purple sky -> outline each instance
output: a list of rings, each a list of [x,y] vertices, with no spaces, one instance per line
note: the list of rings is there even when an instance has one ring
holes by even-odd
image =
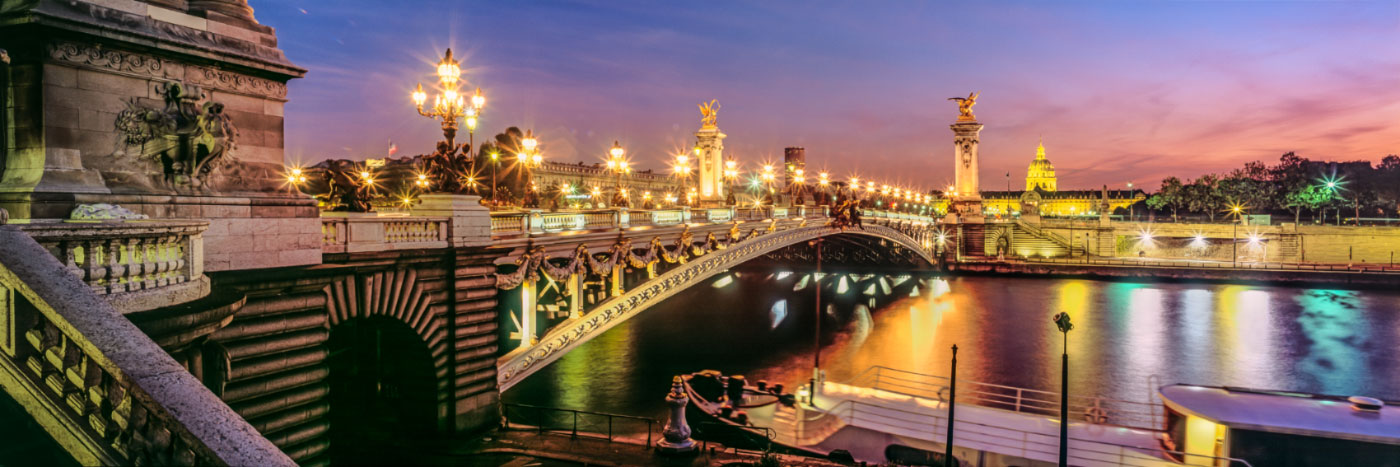
[[[753,169],[759,161],[778,161],[785,146],[806,146],[810,166],[893,184],[934,188],[951,181],[954,104],[944,99],[978,90],[983,189],[1004,189],[1009,170],[1013,189],[1020,189],[1038,139],[1042,136],[1063,188],[1156,184],[1164,175],[1191,177],[1294,151],[1311,159],[1374,160],[1400,151],[1400,2],[1253,1],[1091,2],[766,2],[282,1],[251,1],[260,22],[277,28],[282,49],[309,74],[292,82],[285,114],[287,159],[310,164],[325,158],[381,157],[392,138],[403,154],[427,153],[441,136],[437,124],[416,114],[408,97],[415,83],[434,84],[432,65],[449,45],[464,61],[465,80],[484,89],[488,102],[480,132],[488,138],[511,124],[536,131],[550,161],[600,161],[615,138],[637,165],[660,169],[671,154],[693,145],[700,101],[720,100],[719,127],[728,135],[725,152]]]

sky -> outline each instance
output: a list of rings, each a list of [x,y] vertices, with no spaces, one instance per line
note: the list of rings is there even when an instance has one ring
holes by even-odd
[[[1154,187],[1162,177],[1224,172],[1254,160],[1275,161],[1285,151],[1316,160],[1372,160],[1400,152],[1400,1],[992,1],[988,2],[836,1],[371,1],[251,0],[258,21],[276,28],[281,49],[308,74],[291,82],[285,116],[287,160],[307,164],[330,158],[383,157],[391,140],[403,155],[429,152],[442,135],[438,124],[416,114],[409,96],[416,83],[432,89],[434,66],[447,46],[461,59],[467,86],[480,87],[488,100],[477,135],[488,139],[510,125],[535,131],[547,160],[600,162],[616,139],[639,167],[663,169],[673,155],[693,146],[701,102],[717,98],[726,154],[752,170],[763,162],[781,161],[784,146],[803,146],[812,169],[928,190],[952,181],[955,104],[946,98],[981,92],[974,111],[982,125],[980,158],[982,189],[1020,189],[1037,143],[1043,141],[1063,189],[1125,186]]]

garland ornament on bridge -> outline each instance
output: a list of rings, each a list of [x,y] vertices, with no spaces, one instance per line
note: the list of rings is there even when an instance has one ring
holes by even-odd
[[[754,228],[742,236],[736,223],[722,239],[710,234],[699,244],[694,243],[687,226],[668,250],[658,237],[653,238],[644,254],[634,253],[628,240],[622,239],[608,250],[606,259],[600,260],[581,245],[575,249],[566,266],[554,266],[542,247],[533,247],[516,259],[517,271],[497,275],[497,288],[511,289],[528,280],[537,280],[541,271],[555,281],[567,280],[578,274],[611,272],[624,257],[633,267],[645,267],[662,260],[678,266],[626,291],[621,291],[580,316],[564,322],[548,330],[543,337],[501,358],[498,363],[498,387],[503,391],[563,355],[567,351],[678,292],[710,278],[716,274],[782,248],[817,238],[838,234],[864,235],[886,239],[914,252],[931,264],[935,262],[931,252],[919,239],[925,227],[911,223],[900,223],[892,226],[869,224],[862,230],[846,230],[828,225],[800,227],[794,222],[791,228],[779,231],[777,222],[770,222],[767,227]]]
[[[605,276],[624,263],[635,268],[645,268],[662,261],[670,264],[683,263],[688,260],[757,236],[766,231],[771,232],[773,227],[772,222],[766,230],[757,228],[750,230],[748,235],[742,236],[736,223],[722,239],[710,232],[701,244],[695,245],[688,225],[683,229],[669,248],[664,245],[660,237],[653,237],[641,255],[632,247],[632,240],[619,237],[618,242],[604,252],[606,259],[598,259],[599,254],[591,254],[586,245],[578,245],[568,259],[568,264],[556,266],[550,261],[558,259],[547,254],[543,246],[531,246],[514,261],[518,268],[513,272],[496,274],[496,285],[498,289],[507,290],[518,287],[524,282],[538,280],[541,272],[550,279],[559,282],[569,280],[577,274],[590,274],[594,276]]]

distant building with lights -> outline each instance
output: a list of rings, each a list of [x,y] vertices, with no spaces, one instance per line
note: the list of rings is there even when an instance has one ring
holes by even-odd
[[[618,176],[600,163],[589,164],[584,162],[566,163],[547,161],[532,171],[532,179],[538,187],[542,188],[568,185],[573,193],[584,194],[591,193],[594,188],[611,195],[613,187],[618,183]],[[667,194],[682,196],[682,181],[672,175],[656,173],[651,170],[633,171],[621,176],[621,186],[627,190],[629,198],[635,203],[647,192],[660,199]],[[690,186],[695,186],[695,180],[691,179]]]
[[[1025,182],[1025,191],[981,191],[983,211],[987,215],[996,216],[1021,215],[1024,206],[1033,204],[1038,206],[1038,213],[1043,216],[1066,217],[1097,216],[1103,202],[1104,190],[1059,190],[1054,166],[1046,156],[1045,147],[1041,144],[1037,147],[1035,156],[1028,167]],[[1145,191],[1135,190],[1107,190],[1107,198],[1110,213],[1118,209],[1126,209],[1131,205],[1146,199]],[[946,212],[946,200],[936,204],[939,211]]]

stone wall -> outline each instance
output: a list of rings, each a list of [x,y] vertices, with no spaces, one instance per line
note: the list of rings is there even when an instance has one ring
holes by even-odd
[[[373,316],[390,316],[413,328],[430,349],[438,377],[438,433],[469,431],[496,424],[499,414],[496,381],[497,326],[494,256],[462,249],[331,256],[325,265],[306,268],[286,268],[258,273],[230,272],[212,274],[216,289],[238,289],[247,295],[247,302],[224,327],[214,332],[205,346],[205,381],[237,412],[300,464],[321,464],[328,459],[331,406],[328,397],[331,377],[328,341],[341,322]]]
[[[1242,225],[1222,224],[1113,222],[1112,227],[1114,255],[1121,257],[1137,257],[1140,250],[1148,257],[1230,261],[1232,254],[1245,261],[1294,262],[1342,264],[1387,264],[1400,259],[1400,227],[1365,226],[1279,225]],[[1086,232],[1091,245],[1098,244],[1100,231],[1096,222],[1075,222],[1072,230],[1068,221],[1046,221],[1041,225],[1047,230],[1068,239],[1073,232],[1076,245],[1083,244]],[[1150,240],[1144,241],[1143,234],[1148,234]],[[1197,236],[1203,237],[1201,241],[1194,241]],[[1250,242],[1252,236],[1258,241]]]

